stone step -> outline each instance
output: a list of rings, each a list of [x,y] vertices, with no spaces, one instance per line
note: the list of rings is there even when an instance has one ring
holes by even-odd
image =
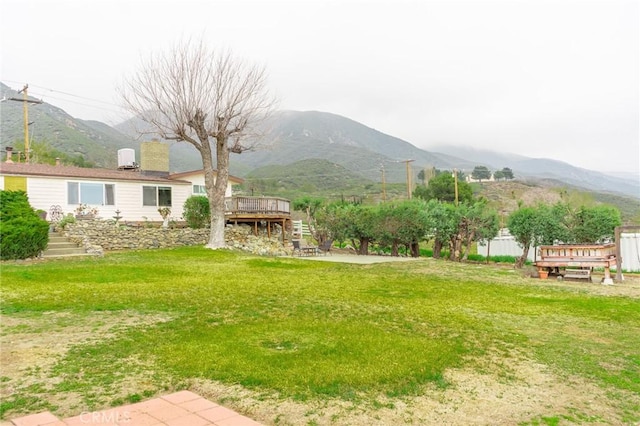
[[[71,248],[48,248],[42,253],[42,257],[58,257],[76,255],[83,255],[87,254],[84,249],[76,246]]]
[[[90,255],[86,253],[85,249],[70,241],[65,237],[59,234],[53,232],[49,234],[49,241],[47,247],[42,254],[43,258],[85,256]]]
[[[65,241],[53,242],[49,241],[47,248],[77,248],[78,246],[77,244],[66,240]]]

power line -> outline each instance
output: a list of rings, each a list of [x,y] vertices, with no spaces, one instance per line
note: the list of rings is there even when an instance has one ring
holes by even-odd
[[[58,90],[42,86],[32,84],[31,87],[33,87],[48,91],[62,94],[94,102],[100,103],[111,106],[120,107],[119,105],[109,102],[97,99],[87,97],[75,94],[68,92]],[[21,82],[10,80],[2,80],[3,82],[8,83],[19,83]]]
[[[76,101],[66,99],[53,96],[41,93],[34,93],[32,94],[37,95],[42,98],[46,97],[51,99],[55,99],[69,103],[71,103],[88,107],[103,110],[105,111],[116,112],[116,110],[108,108],[102,106],[92,105]]]

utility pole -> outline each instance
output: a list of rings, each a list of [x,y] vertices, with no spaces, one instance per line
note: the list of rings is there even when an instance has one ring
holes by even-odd
[[[41,100],[29,100],[27,91],[28,89],[28,84],[25,84],[22,90],[17,93],[23,93],[23,98],[16,98],[12,97],[8,100],[23,102],[24,126],[24,135],[25,163],[29,163],[30,159],[29,138],[29,132],[28,107],[29,103],[40,104],[44,102]]]
[[[412,185],[411,178],[411,170],[410,163],[414,161],[416,161],[412,159],[411,159],[400,161],[406,163],[407,183],[407,191],[408,199],[412,199],[411,189]]]
[[[457,169],[454,168],[453,170],[454,178],[454,187],[455,203],[456,208],[458,205],[458,178]]]
[[[382,179],[382,194],[383,202],[387,201],[386,200],[386,195],[385,176],[385,172],[384,165],[381,165]]]

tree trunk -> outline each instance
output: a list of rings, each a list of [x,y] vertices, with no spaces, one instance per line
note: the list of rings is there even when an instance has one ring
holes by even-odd
[[[529,243],[528,243],[524,245],[523,254],[517,259],[515,267],[519,269],[522,268],[528,257],[529,245]]]
[[[475,232],[471,232],[468,236],[466,240],[466,245],[465,243],[466,249],[464,255],[462,259],[462,260],[466,262],[468,260],[468,256],[471,248],[471,245],[475,236]]]
[[[211,214],[210,231],[209,242],[205,247],[212,249],[226,248],[224,235],[224,231],[226,223],[225,214],[225,196],[228,179],[229,152],[227,148],[227,139],[220,137],[216,142],[217,176],[214,176],[213,164],[209,144],[206,148],[204,143],[202,149],[203,166],[205,173],[205,185],[209,199]]]
[[[411,257],[412,257],[416,258],[420,256],[419,243],[417,242],[412,242],[411,245]]]
[[[459,234],[455,237],[453,251],[453,256],[452,260],[457,261],[461,261],[462,241],[462,236]]]
[[[438,259],[441,257],[442,245],[443,245],[441,240],[440,239],[436,239],[434,242],[433,253],[433,257],[434,259]]]
[[[369,253],[368,254],[369,239],[367,238],[361,238],[360,241],[360,246],[358,252],[359,255],[368,255]]]
[[[449,241],[449,260],[454,261],[456,261],[456,249],[457,245],[456,243],[457,239],[457,235],[452,237],[451,237]]]
[[[398,245],[398,243],[395,239],[392,243],[391,250],[391,255],[397,257],[399,256]]]

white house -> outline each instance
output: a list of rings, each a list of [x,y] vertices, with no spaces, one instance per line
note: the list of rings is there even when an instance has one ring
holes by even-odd
[[[118,214],[124,221],[159,221],[163,219],[158,211],[159,207],[167,207],[171,209],[170,217],[176,220],[182,219],[184,202],[192,195],[203,195],[204,177],[204,170],[170,174],[168,170],[168,146],[159,142],[144,142],[141,147],[141,167],[133,164],[113,169],[84,168],[56,165],[13,163],[9,154],[6,162],[0,163],[0,190],[23,190],[27,193],[30,203],[34,208],[49,212],[53,206],[59,206],[64,214],[74,213],[81,204],[98,210],[98,217],[109,220]],[[230,198],[232,185],[242,183],[242,179],[230,176],[225,195]]]

